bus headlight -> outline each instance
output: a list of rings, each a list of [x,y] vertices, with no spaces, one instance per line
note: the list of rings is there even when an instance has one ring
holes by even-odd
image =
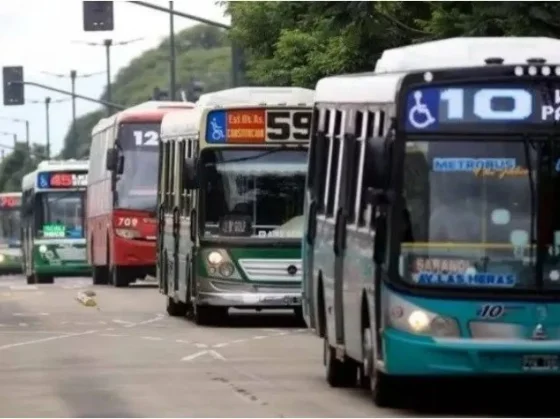
[[[4,262],[5,258],[6,257],[2,254],[0,254],[0,263]]]
[[[217,278],[241,280],[242,279],[235,265],[231,259],[229,253],[224,249],[208,249],[202,256],[205,263],[207,272],[210,277]]]
[[[229,277],[234,273],[235,269],[232,263],[228,262],[223,262],[219,267],[219,273],[223,276],[225,277]]]
[[[211,251],[207,256],[207,260],[210,264],[215,265],[217,265],[223,262],[224,258],[221,253],[216,251]]]
[[[390,295],[389,300],[389,309],[387,313],[388,325],[402,331],[419,335],[423,335],[437,337],[460,337],[460,332],[458,324],[455,319],[437,314],[421,308],[395,295]]]
[[[47,250],[47,246],[45,245],[40,245],[38,249],[40,253],[45,253]]]

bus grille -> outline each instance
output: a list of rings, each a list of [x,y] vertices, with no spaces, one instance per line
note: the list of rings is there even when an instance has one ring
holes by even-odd
[[[296,282],[302,280],[302,263],[301,259],[239,259],[239,264],[249,281],[275,282],[273,281],[286,282]]]

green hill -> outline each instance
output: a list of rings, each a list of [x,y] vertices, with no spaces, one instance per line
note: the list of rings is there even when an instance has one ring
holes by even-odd
[[[229,39],[223,30],[205,25],[198,25],[176,34],[176,52],[177,84],[179,88],[184,87],[193,79],[203,82],[205,91],[214,91],[230,87],[231,50]],[[126,67],[120,70],[112,86],[112,102],[128,107],[148,100],[156,87],[167,92],[169,84],[169,40],[165,39],[157,48],[145,52],[134,60]],[[76,119],[76,136],[72,126],[69,127],[60,156],[61,158],[86,157],[89,151],[90,135],[92,127],[105,115],[105,109],[101,107],[99,111],[93,111]],[[101,98],[106,99],[106,91]]]

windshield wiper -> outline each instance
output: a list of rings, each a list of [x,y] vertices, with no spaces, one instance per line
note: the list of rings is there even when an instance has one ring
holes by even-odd
[[[525,158],[528,172],[528,176],[530,195],[530,215],[529,238],[529,260],[532,264],[534,251],[533,243],[535,242],[535,225],[537,209],[536,206],[537,201],[536,200],[537,195],[534,180],[530,149],[534,144],[527,134],[523,138]],[[542,265],[538,259],[538,250],[537,253],[537,259],[535,262],[535,268],[537,279],[542,277]],[[537,152],[537,163],[539,162],[541,155],[538,149]],[[538,163],[537,168],[539,167]]]

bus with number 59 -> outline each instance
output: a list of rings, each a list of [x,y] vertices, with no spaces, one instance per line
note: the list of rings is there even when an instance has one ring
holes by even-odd
[[[175,317],[191,312],[197,324],[225,323],[230,308],[254,310],[271,309],[289,309],[301,318],[301,240],[303,225],[303,197],[311,119],[312,90],[292,87],[241,87],[205,94],[200,97],[195,110],[166,115],[163,123],[159,171],[159,225],[158,276],[161,293],[167,297],[167,313]]]

